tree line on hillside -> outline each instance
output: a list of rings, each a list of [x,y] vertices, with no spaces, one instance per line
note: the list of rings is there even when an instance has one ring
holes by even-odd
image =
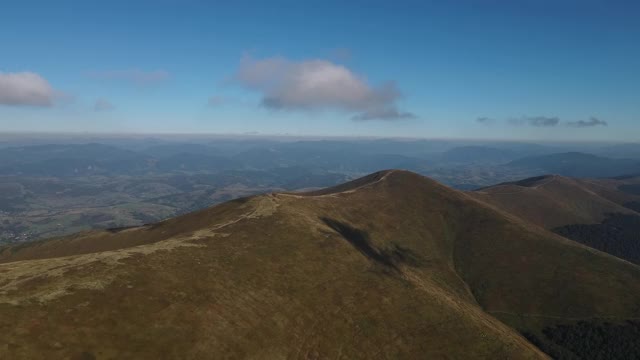
[[[629,202],[624,204],[625,207],[629,209],[633,210],[640,213],[640,202],[638,201],[632,201],[634,202]]]
[[[560,235],[583,244],[640,265],[640,216],[623,214],[609,214],[607,218],[600,224],[576,224],[560,227],[552,230]]]
[[[541,335],[536,335],[529,333],[522,333],[526,338],[554,359],[561,360],[577,360],[582,359],[605,360],[617,360],[640,359],[640,321],[628,321],[621,323],[600,322],[592,321],[580,321],[576,323],[559,325],[544,328]]]

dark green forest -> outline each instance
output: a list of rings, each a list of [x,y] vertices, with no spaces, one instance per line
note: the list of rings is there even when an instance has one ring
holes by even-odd
[[[637,264],[640,264],[640,216],[635,215],[617,214],[610,214],[605,221],[599,224],[576,224],[555,228],[553,231],[562,236]]]
[[[624,204],[625,207],[629,209],[633,210],[640,213],[640,202],[636,201],[632,201],[634,202],[629,202]]]
[[[618,190],[634,195],[640,195],[640,184],[630,184],[628,185],[623,185],[618,187]]]
[[[640,359],[640,321],[628,321],[621,323],[597,322],[580,321],[576,323],[545,328],[539,336],[529,333],[522,333],[525,337],[554,359],[561,360],[577,360],[582,359],[605,360],[621,360]]]

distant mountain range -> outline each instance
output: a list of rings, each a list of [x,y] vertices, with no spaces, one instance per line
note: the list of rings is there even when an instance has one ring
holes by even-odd
[[[528,157],[513,161],[506,165],[512,167],[535,169],[539,169],[543,172],[575,177],[612,177],[640,172],[640,161],[628,159],[613,159],[590,154],[575,152],[570,152],[566,153],[562,153],[539,156]]]
[[[0,154],[0,176],[91,176],[134,175],[180,173],[218,173],[230,170],[265,170],[284,167],[305,167],[311,170],[363,174],[382,168],[401,168],[437,177],[441,169],[458,169],[462,172],[472,166],[494,167],[499,166],[512,171],[525,171],[583,177],[610,177],[640,172],[640,160],[612,158],[581,152],[557,152],[557,148],[523,144],[467,145],[449,147],[442,151],[436,151],[435,145],[425,142],[378,141],[374,142],[317,141],[313,142],[256,143],[226,142],[219,144],[178,143],[158,144],[132,149],[98,143],[37,145],[4,148]],[[617,147],[601,148],[601,152],[615,153]],[[627,144],[625,149],[635,147]]]
[[[397,168],[416,172],[458,189],[471,190],[496,184],[551,173],[566,176],[602,178],[640,173],[639,160],[602,157],[602,153],[619,154],[627,149],[632,156],[635,144],[606,145],[544,144],[434,140],[352,140],[280,141],[258,138],[253,139],[167,140],[151,138],[129,139],[115,138],[67,139],[67,143],[7,143],[0,151],[0,245],[63,235],[89,229],[142,225],[203,208],[242,196],[271,191],[310,189],[330,186],[385,168]],[[594,152],[567,152],[570,148]]]
[[[594,358],[632,359],[640,357],[640,266],[564,237],[560,229],[575,225],[596,225],[608,222],[610,212],[627,217],[639,216],[629,204],[638,200],[634,188],[640,180],[576,180],[558,176],[544,176],[469,192],[458,191],[411,172],[392,170],[379,172],[335,187],[307,192],[278,192],[234,200],[217,206],[145,226],[97,231],[1,249],[0,256],[0,358],[33,358],[45,353],[55,358],[199,358],[211,356],[227,358],[393,358],[577,359]]]

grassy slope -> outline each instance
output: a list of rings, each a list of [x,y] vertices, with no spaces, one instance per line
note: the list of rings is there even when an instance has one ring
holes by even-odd
[[[628,318],[640,316],[640,269],[504,215],[466,195],[409,172],[392,171],[334,189],[308,195],[290,194],[265,195],[224,204],[147,227],[108,234],[96,232],[5,252],[0,277],[0,358],[38,358],[38,353],[60,358],[92,354],[97,357],[196,358],[218,357],[291,358],[470,358],[544,358],[543,354],[496,318],[524,330],[536,331],[549,324],[581,318]],[[57,254],[71,256],[44,259]]]
[[[537,178],[530,182],[506,183],[482,189],[469,193],[472,196],[499,209],[543,227],[549,229],[571,224],[591,224],[600,223],[608,213],[619,213],[628,214],[634,212],[622,206],[630,197],[616,190],[614,185],[605,180],[580,180],[558,176],[548,176],[541,178]]]

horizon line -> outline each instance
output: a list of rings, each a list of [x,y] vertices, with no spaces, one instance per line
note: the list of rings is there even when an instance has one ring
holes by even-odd
[[[248,139],[252,138],[291,139],[313,139],[320,140],[324,139],[367,140],[387,140],[410,141],[432,140],[433,141],[480,141],[503,142],[554,143],[605,143],[628,144],[640,144],[640,140],[630,140],[624,141],[593,139],[575,140],[577,139],[566,139],[552,140],[548,139],[496,138],[447,137],[390,136],[360,135],[322,135],[278,133],[271,134],[263,133],[225,133],[203,132],[143,132],[133,131],[129,132],[99,131],[0,131],[0,137],[5,136],[94,136],[121,137],[140,137],[144,136],[169,137],[173,136],[182,137],[212,137],[241,138]]]

